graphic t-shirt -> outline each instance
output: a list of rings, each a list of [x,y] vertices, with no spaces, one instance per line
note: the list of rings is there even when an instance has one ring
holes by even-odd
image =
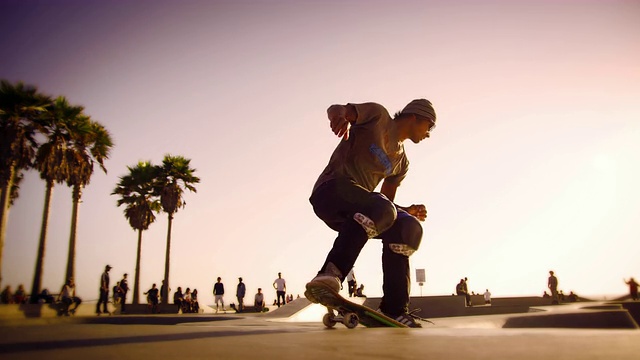
[[[380,182],[385,179],[398,185],[406,176],[409,164],[402,142],[398,138],[396,123],[383,106],[375,103],[366,103],[362,104],[349,104],[354,106],[357,112],[357,122],[350,128],[349,140],[341,140],[331,156],[329,163],[319,177],[314,186],[313,191],[327,181],[338,178],[344,178],[352,180],[357,184],[370,191],[374,191]]]

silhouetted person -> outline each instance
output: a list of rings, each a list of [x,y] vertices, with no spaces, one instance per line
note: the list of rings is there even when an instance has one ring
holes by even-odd
[[[74,281],[71,277],[67,282],[62,288],[58,296],[58,300],[62,303],[62,307],[60,311],[59,315],[69,316],[69,314],[74,314],[81,302],[80,298],[76,296],[76,289]],[[74,305],[73,309],[70,305]]]
[[[224,286],[222,282],[221,281],[221,277],[218,277],[216,283],[214,284],[213,293],[216,306],[216,313],[218,312],[219,304],[220,302],[222,305],[222,311],[226,311],[223,298],[224,294]]]
[[[158,301],[159,291],[154,282],[151,289],[144,293],[147,297],[147,301],[148,303],[151,307],[151,312],[155,314],[158,310]]]
[[[110,281],[109,276],[109,272],[112,267],[108,265],[106,265],[105,269],[101,276],[100,283],[100,288],[99,299],[96,306],[96,312],[98,316],[103,313],[110,314],[107,307],[109,290],[109,283]],[[102,306],[102,311],[101,313],[100,309],[101,304]]]
[[[254,298],[254,307],[256,312],[262,312],[265,307],[264,296],[264,295],[261,288],[258,288],[258,291]]]
[[[18,288],[14,294],[14,302],[17,304],[24,304],[28,301],[27,296],[23,285],[21,283],[18,287]]]
[[[554,274],[554,271],[549,271],[550,277],[549,275],[548,282],[548,288],[550,289],[551,293],[552,300],[552,304],[559,304],[559,299],[557,287],[558,287],[558,280]]]
[[[200,312],[199,311],[198,292],[198,289],[194,289],[191,295],[192,305],[192,311],[196,313]]]
[[[183,295],[181,287],[178,287],[176,291],[173,296],[173,300],[175,305],[177,306],[179,312],[183,307],[184,303],[184,295]]]
[[[12,290],[10,285],[7,285],[0,295],[0,303],[6,304],[10,304],[14,303],[14,298]]]
[[[355,296],[357,285],[357,283],[353,268],[352,268],[349,273],[348,273],[346,278],[348,286],[349,297]]]
[[[121,292],[120,283],[118,280],[112,290],[112,301],[114,306],[120,304],[121,298]]]
[[[484,294],[484,298],[485,304],[491,304],[491,294],[487,288]]]
[[[468,279],[466,276],[464,279],[463,287],[465,295],[466,305],[468,306],[472,306],[471,297],[471,296],[468,290],[468,285],[467,283]]]
[[[334,231],[338,232],[332,247],[317,274],[306,286],[305,295],[311,302],[330,305],[346,277],[368,240],[373,238],[382,240],[383,295],[379,307],[380,312],[410,327],[420,327],[413,312],[409,312],[410,268],[409,257],[420,247],[423,231],[420,221],[425,221],[427,214],[424,204],[401,206],[394,203],[397,190],[409,171],[409,162],[403,144],[408,140],[416,144],[428,137],[436,124],[436,115],[431,102],[425,99],[414,99],[393,117],[384,106],[373,102],[340,104],[331,105],[326,111],[333,133],[342,138],[313,187],[310,199],[315,214]]]
[[[127,277],[128,275],[129,274],[125,273],[122,279],[119,283],[120,292],[121,304],[121,313],[126,313],[126,296],[129,289]]]
[[[236,296],[238,301],[238,306],[237,310],[238,312],[242,312],[244,308],[244,299],[246,292],[246,287],[244,283],[241,281],[243,281],[242,277],[239,277],[239,282],[237,286]]]
[[[570,291],[570,293],[567,298],[569,302],[576,302],[578,299],[577,295],[572,291]]]
[[[629,286],[629,292],[632,300],[634,301],[638,300],[638,286],[639,284],[635,281],[633,277],[631,277],[629,281],[627,281],[623,279],[625,283]]]

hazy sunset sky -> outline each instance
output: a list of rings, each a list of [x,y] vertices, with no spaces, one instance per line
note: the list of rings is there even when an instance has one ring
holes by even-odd
[[[494,296],[540,295],[545,289],[549,269],[557,273],[560,289],[584,295],[628,293],[622,278],[640,277],[640,1],[118,1],[60,1],[0,0],[0,78],[32,84],[51,96],[64,95],[111,131],[115,144],[104,175],[98,168],[84,193],[79,219],[76,270],[79,295],[86,300],[97,299],[100,273],[110,263],[112,284],[127,272],[133,287],[137,235],[110,194],[121,176],[141,159],[159,164],[166,153],[188,157],[201,180],[196,194],[186,193],[187,206],[174,215],[170,288],[198,288],[202,305],[213,303],[212,286],[219,275],[227,288],[226,303],[234,302],[237,277],[243,276],[250,297],[262,286],[270,303],[276,296],[270,285],[281,271],[290,293],[303,295],[305,283],[317,273],[336,235],[314,215],[307,197],[339,140],[331,133],[325,111],[330,104],[375,101],[394,113],[415,98],[431,99],[438,115],[437,127],[429,140],[405,145],[411,164],[408,176],[399,189],[395,202],[406,205],[425,203],[429,212],[421,248],[411,258],[412,271],[426,269],[427,282],[421,289],[414,281],[411,295],[450,295],[461,277],[468,277],[471,291],[490,289]],[[46,184],[31,170],[22,183],[20,197],[10,212],[3,262],[3,284],[31,288]],[[57,293],[64,280],[71,214],[71,191],[64,185],[54,188],[42,285]],[[163,212],[143,236],[141,286],[143,292],[163,279],[167,221]],[[368,296],[381,296],[381,243],[371,239],[355,265],[355,274]]]

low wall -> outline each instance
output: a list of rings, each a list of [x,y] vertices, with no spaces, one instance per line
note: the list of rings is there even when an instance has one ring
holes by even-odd
[[[53,318],[58,316],[59,304],[0,304],[0,320],[7,319],[49,318]],[[146,304],[126,304],[126,314],[151,314],[151,308]],[[83,303],[78,308],[75,314],[77,316],[96,316],[96,303]],[[178,314],[178,309],[177,305],[169,304],[165,305],[161,304],[158,309],[160,314]],[[110,302],[107,308],[113,315],[120,315],[120,306],[114,306]]]
[[[531,307],[550,305],[550,301],[541,297],[515,297],[493,298],[490,305],[485,305],[483,295],[471,295],[472,307],[466,307],[464,296],[447,295],[442,296],[410,297],[410,303],[409,310],[418,309],[422,309],[416,314],[422,317],[429,318],[498,314],[525,313],[529,312]],[[374,309],[378,309],[381,298],[368,298],[364,305]]]

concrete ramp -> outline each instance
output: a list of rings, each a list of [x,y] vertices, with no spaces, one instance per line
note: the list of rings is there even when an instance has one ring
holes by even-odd
[[[292,316],[312,304],[308,299],[304,298],[298,298],[293,301],[282,306],[274,309],[266,314],[265,313],[265,317],[274,318],[284,318]]]
[[[297,299],[293,302],[267,315],[269,317],[271,317],[270,321],[287,322],[321,322],[324,315],[327,311],[326,307],[322,305],[312,303],[304,297],[300,299]],[[365,298],[350,298],[349,300],[355,303],[362,304],[365,302]],[[295,302],[297,302],[295,307],[287,308]]]

